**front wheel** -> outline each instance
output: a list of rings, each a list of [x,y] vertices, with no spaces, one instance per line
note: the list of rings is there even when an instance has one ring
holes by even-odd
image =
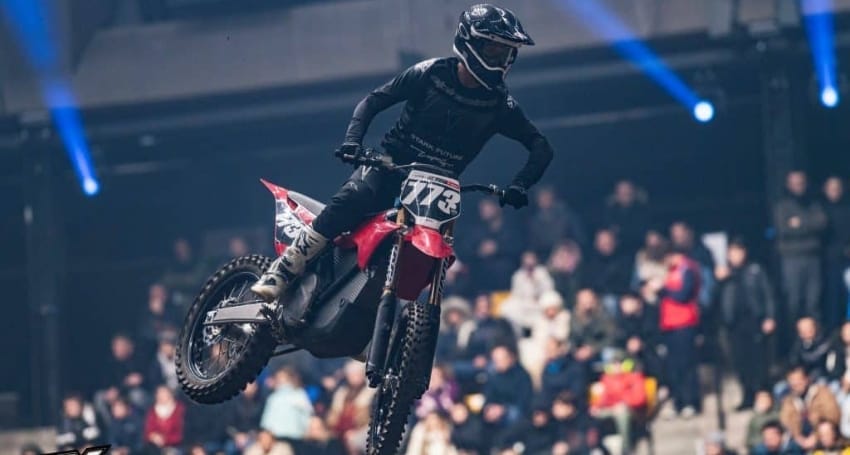
[[[259,298],[249,290],[271,263],[271,259],[260,254],[234,259],[216,272],[206,283],[190,308],[181,331],[176,352],[176,372],[183,391],[196,402],[210,404],[226,401],[244,389],[247,384],[255,379],[270,358],[277,344],[268,326],[254,323],[215,325],[205,325],[204,320],[216,309],[228,306],[259,302]]]
[[[396,455],[411,409],[416,400],[424,393],[428,386],[440,321],[440,306],[418,301],[414,301],[406,304],[402,314],[402,337],[393,352],[389,352],[386,373],[375,395],[367,442],[367,455]]]

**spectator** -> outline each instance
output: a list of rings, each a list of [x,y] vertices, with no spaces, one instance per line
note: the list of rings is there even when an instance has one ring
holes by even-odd
[[[653,307],[647,306],[639,295],[634,293],[626,293],[620,297],[618,315],[616,319],[615,346],[626,351],[628,356],[642,363],[642,370],[651,377],[660,378],[662,373],[661,361],[656,351],[659,335],[657,310]]]
[[[183,435],[185,408],[183,404],[176,400],[172,391],[167,386],[159,386],[156,390],[154,403],[148,411],[145,421],[143,436],[144,444],[152,451],[164,451],[168,449],[175,449],[183,443]]]
[[[612,230],[602,229],[597,232],[595,237],[594,250],[587,261],[585,271],[585,285],[591,288],[599,294],[607,311],[613,315],[616,311],[616,300],[618,296],[628,290],[632,274],[633,261],[618,249],[617,238]]]
[[[824,185],[824,192],[825,200],[824,207],[829,224],[826,232],[825,247],[825,280],[824,319],[825,327],[829,330],[835,329],[847,316],[847,293],[843,281],[843,274],[850,261],[848,255],[850,248],[850,200],[845,193],[843,181],[839,178],[834,176],[827,179]]]
[[[84,402],[83,397],[73,392],[63,399],[63,409],[61,418],[56,431],[56,445],[61,450],[73,450],[92,445],[100,439],[101,433],[93,408]]]
[[[839,428],[842,436],[846,438],[850,435],[850,377],[846,373],[837,385],[832,388],[841,412],[841,419]]]
[[[539,299],[539,304],[542,310],[542,314],[538,315],[532,326],[532,338],[538,348],[542,348],[550,337],[566,343],[569,337],[570,315],[569,311],[564,308],[564,302],[560,294],[556,291],[550,290],[542,294]]]
[[[788,429],[797,444],[805,450],[811,450],[816,444],[815,426],[823,419],[836,425],[840,422],[840,410],[834,396],[827,386],[819,384],[812,384],[804,368],[800,366],[795,366],[787,373],[786,378],[791,392],[783,399],[780,411],[780,419],[784,427]]]
[[[133,410],[126,401],[120,398],[112,402],[111,411],[111,419],[108,428],[108,442],[111,446],[110,453],[127,455],[138,453],[141,448],[143,428],[143,424],[142,417]]]
[[[466,298],[471,298],[474,294],[474,283],[472,283],[471,271],[467,265],[459,260],[455,260],[447,270],[444,282],[444,295],[449,296],[458,296]]]
[[[608,197],[604,213],[604,224],[615,232],[621,243],[622,250],[630,255],[634,254],[637,250],[648,229],[650,216],[647,204],[648,200],[647,193],[637,188],[630,180],[622,180],[616,183],[613,194]]]
[[[474,311],[475,327],[470,334],[467,344],[467,357],[476,359],[476,365],[482,368],[486,362],[486,356],[498,345],[506,345],[515,350],[516,346],[516,338],[514,330],[506,319],[493,315],[490,296],[486,294],[481,294],[476,298]]]
[[[766,424],[779,420],[779,413],[775,406],[772,394],[766,390],[762,390],[756,393],[753,409],[753,414],[748,423],[746,441],[748,450],[753,451],[758,444],[762,441],[762,430]]]
[[[247,241],[242,235],[236,235],[231,237],[228,241],[228,253],[231,258],[236,258],[245,256],[250,255],[251,249]]]
[[[821,237],[827,225],[827,218],[822,206],[808,194],[806,173],[800,171],[793,171],[788,174],[786,182],[787,194],[774,207],[774,224],[778,234],[778,248],[781,259],[783,281],[788,305],[790,320],[796,320],[805,316],[817,317],[819,313],[818,305],[820,297],[822,277],[820,260],[821,244]]]
[[[743,391],[742,401],[738,407],[738,411],[752,407],[756,391],[767,386],[769,362],[765,361],[769,358],[766,338],[775,331],[776,308],[772,288],[765,271],[759,264],[749,261],[746,245],[739,239],[735,239],[729,245],[727,254],[729,267],[719,266],[716,271],[719,301],[723,325],[729,334],[735,368]]]
[[[160,338],[160,334],[167,330],[173,330],[177,322],[177,318],[171,306],[168,302],[168,291],[162,284],[156,283],[149,287],[147,311],[142,315],[138,333],[139,340],[141,345],[140,353],[145,357],[154,353]]]
[[[367,436],[370,414],[370,406],[374,393],[374,389],[367,387],[365,379],[365,364],[352,360],[345,364],[344,371],[345,382],[334,393],[327,417],[328,424],[333,432],[343,443],[351,455],[359,454],[359,448],[365,446]]]
[[[183,439],[184,444],[189,444],[199,446],[206,452],[217,453],[232,445],[229,440],[228,427],[229,421],[228,417],[234,412],[232,402],[226,402],[213,405],[196,403],[190,400],[186,406]]]
[[[713,271],[715,267],[714,260],[712,254],[697,237],[694,228],[684,221],[677,221],[672,223],[669,230],[672,249],[680,252],[689,258],[695,261],[701,266]]]
[[[803,455],[803,451],[793,440],[785,434],[780,423],[776,421],[772,421],[765,424],[761,429],[761,442],[752,450],[753,455]]]
[[[600,446],[600,439],[599,430],[595,422],[577,406],[575,397],[568,392],[563,392],[556,397],[551,406],[551,413],[557,438],[552,453],[589,453]]]
[[[611,346],[613,342],[614,330],[612,322],[599,303],[596,293],[589,289],[582,289],[577,295],[576,307],[571,319],[570,336],[570,343],[575,350],[573,354],[576,360],[587,365],[598,359],[603,349]]]
[[[303,439],[299,444],[299,448],[298,453],[302,453],[312,455],[344,455],[345,451],[341,442],[335,438],[322,419],[316,415],[310,418],[307,431]]]
[[[460,256],[467,258],[471,271],[476,289],[487,291],[504,289],[517,265],[523,246],[521,242],[522,237],[512,222],[506,218],[496,202],[490,199],[482,199],[479,204],[479,222],[473,231],[467,234],[466,238],[472,250]]]
[[[461,297],[451,296],[444,299],[442,303],[442,321],[435,351],[435,358],[437,362],[446,363],[452,363],[465,359],[465,352],[469,338],[476,325],[471,319],[470,303]]]
[[[501,314],[523,331],[528,331],[541,312],[539,301],[540,296],[546,292],[554,289],[554,283],[545,266],[539,264],[536,253],[527,250],[522,256],[520,269],[513,274],[511,281],[511,289],[509,298],[502,303]]]
[[[411,431],[409,443],[407,448],[406,455],[457,455],[457,450],[451,443],[451,428],[446,418],[440,412],[434,411],[428,413],[425,417],[416,424]]]
[[[569,391],[573,397],[577,397],[577,404],[584,409],[585,402],[580,399],[586,395],[588,383],[587,372],[582,363],[575,359],[573,355],[564,343],[554,338],[549,338],[545,348],[545,364],[542,372],[540,398],[550,403],[560,392]]]
[[[644,411],[647,403],[647,398],[644,375],[640,372],[634,370],[634,360],[624,358],[625,353],[619,353],[607,364],[599,382],[592,386],[592,393],[595,397],[591,406],[591,415],[598,419],[613,419],[622,443],[621,453],[630,453],[632,449],[631,429],[633,420],[637,413]]]
[[[671,225],[670,232],[672,247],[694,261],[699,265],[700,290],[698,296],[698,303],[703,307],[708,307],[711,303],[714,291],[714,276],[715,266],[714,259],[711,253],[705,246],[702,241],[698,239],[694,230],[690,225],[682,221],[677,221]]]
[[[816,440],[813,455],[845,455],[850,454],[850,443],[839,434],[837,424],[825,420],[818,423],[815,430]]]
[[[148,369],[147,377],[145,382],[151,386],[155,386],[163,384],[167,386],[173,390],[177,390],[179,386],[176,370],[175,357],[177,337],[177,333],[171,329],[160,332],[158,347],[153,361]]]
[[[520,454],[539,455],[548,455],[552,453],[552,449],[557,439],[557,434],[550,414],[548,401],[537,401],[534,406],[531,417],[524,419],[509,429],[504,436],[499,437],[500,455],[516,455]]]
[[[146,409],[149,405],[150,400],[149,395],[145,388],[145,378],[143,374],[145,370],[135,352],[135,347],[130,337],[123,333],[119,333],[113,336],[111,343],[111,350],[112,356],[101,371],[101,376],[104,382],[104,388],[97,392],[94,397],[94,404],[100,418],[105,422],[109,421],[111,403],[121,395],[126,396],[131,405],[138,409]]]
[[[548,257],[556,246],[564,240],[569,239],[582,246],[586,245],[587,240],[585,231],[580,218],[566,203],[557,199],[554,188],[550,186],[542,186],[537,192],[535,198],[535,211],[529,221],[528,228],[529,248],[540,257]]]
[[[186,309],[191,303],[199,286],[205,277],[204,265],[194,257],[192,248],[188,240],[184,238],[178,238],[173,245],[173,261],[167,268],[161,281],[163,285],[171,291],[171,301],[179,309]]]
[[[549,258],[547,266],[549,273],[553,280],[555,288],[562,296],[565,301],[565,306],[570,312],[574,308],[575,298],[583,280],[582,275],[582,253],[577,243],[568,240],[563,242],[556,246]]]
[[[568,340],[570,324],[570,314],[564,307],[563,298],[555,291],[548,291],[539,298],[539,303],[543,313],[538,315],[532,326],[531,337],[520,342],[520,357],[523,365],[531,375],[535,384],[539,384],[541,374],[545,361],[546,344],[553,338],[564,344]]]
[[[261,431],[258,435],[255,443],[250,446],[244,451],[244,455],[295,455],[290,445],[284,442],[278,441],[275,438],[269,431]]]
[[[811,379],[816,381],[820,380],[825,381],[838,380],[845,372],[845,360],[844,353],[838,353],[834,342],[823,336],[814,318],[804,317],[797,322],[797,337],[792,346],[790,353],[789,364],[802,366]]]
[[[670,248],[668,241],[657,231],[651,230],[646,233],[643,247],[639,250],[635,256],[634,274],[631,285],[632,289],[639,290],[646,283],[650,281],[662,281],[666,278],[667,269],[664,260]]]
[[[662,333],[662,340],[667,352],[665,371],[668,375],[668,382],[676,409],[682,417],[689,418],[699,410],[700,402],[699,385],[697,379],[697,362],[696,339],[697,328],[700,322],[700,310],[697,302],[700,289],[700,273],[698,264],[680,252],[673,252],[667,256],[668,275],[664,283],[657,291],[660,298],[659,311],[659,326]]]
[[[450,416],[452,425],[451,443],[458,450],[460,455],[477,455],[485,453],[486,448],[483,422],[478,415],[471,414],[466,404],[459,402],[453,406]]]
[[[244,450],[253,441],[256,430],[259,426],[263,408],[263,398],[256,380],[246,385],[244,391],[233,399],[233,404],[232,408],[229,412],[228,431],[232,438],[231,446],[227,452],[239,452]]]
[[[492,352],[492,370],[484,387],[485,404],[483,410],[483,418],[485,423],[490,426],[500,428],[508,427],[529,414],[533,392],[531,380],[527,372],[518,364],[515,351],[506,346],[496,346]]]
[[[704,455],[736,455],[736,452],[727,448],[724,436],[721,432],[715,432],[706,437],[704,444]]]
[[[271,382],[274,390],[267,399],[261,418],[260,427],[272,433],[276,438],[297,441],[303,438],[313,412],[312,405],[307,394],[302,386],[300,376],[296,370],[288,366],[284,366],[275,371]]]
[[[435,364],[432,369],[429,387],[420,399],[416,405],[416,416],[420,419],[433,412],[437,412],[447,415],[459,398],[459,390],[457,384],[452,378],[448,369],[444,364]]]

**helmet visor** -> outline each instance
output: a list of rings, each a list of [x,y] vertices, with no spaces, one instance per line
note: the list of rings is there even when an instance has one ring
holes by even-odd
[[[479,48],[479,53],[481,58],[486,65],[491,67],[506,68],[512,62],[516,48],[492,41],[484,41]]]

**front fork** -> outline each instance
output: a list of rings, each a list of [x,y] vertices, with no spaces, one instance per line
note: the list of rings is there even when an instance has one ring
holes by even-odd
[[[393,329],[396,325],[396,317],[397,301],[396,290],[398,281],[397,268],[399,261],[399,254],[404,242],[404,228],[396,233],[397,237],[391,251],[384,288],[377,311],[375,324],[366,363],[366,375],[370,387],[377,387],[381,382],[386,370],[388,354],[395,348],[394,343],[400,341],[401,334],[394,334]],[[428,303],[438,308],[441,303],[444,279],[450,262],[446,259],[441,259],[436,265],[430,285],[430,290]],[[430,358],[433,358],[436,345],[428,346]],[[450,226],[445,235],[450,239],[451,231]]]

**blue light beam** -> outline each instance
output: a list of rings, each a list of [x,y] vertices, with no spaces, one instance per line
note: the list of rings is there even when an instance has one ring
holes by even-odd
[[[834,23],[833,14],[834,8],[831,0],[803,0],[801,5],[804,21],[812,56],[815,73],[817,79],[820,99],[824,106],[830,108],[837,106],[840,100],[838,88],[834,39]]]
[[[85,136],[83,124],[77,104],[69,85],[61,73],[57,51],[54,45],[55,40],[44,0],[0,0],[0,4],[7,22],[17,38],[22,51],[39,78],[43,103],[48,109],[82,189],[86,195],[92,196],[98,193],[100,186],[93,168],[90,151]]]
[[[628,61],[641,70],[663,89],[693,113],[696,119],[702,122],[710,121],[714,115],[714,109],[711,104],[703,100],[644,43],[638,38],[626,24],[610,11],[599,0],[554,0],[556,5],[569,14],[576,14],[588,30],[600,36],[610,43],[615,50]],[[696,111],[701,113],[706,120],[701,120]],[[706,104],[710,109],[710,115],[705,115],[707,111]]]

